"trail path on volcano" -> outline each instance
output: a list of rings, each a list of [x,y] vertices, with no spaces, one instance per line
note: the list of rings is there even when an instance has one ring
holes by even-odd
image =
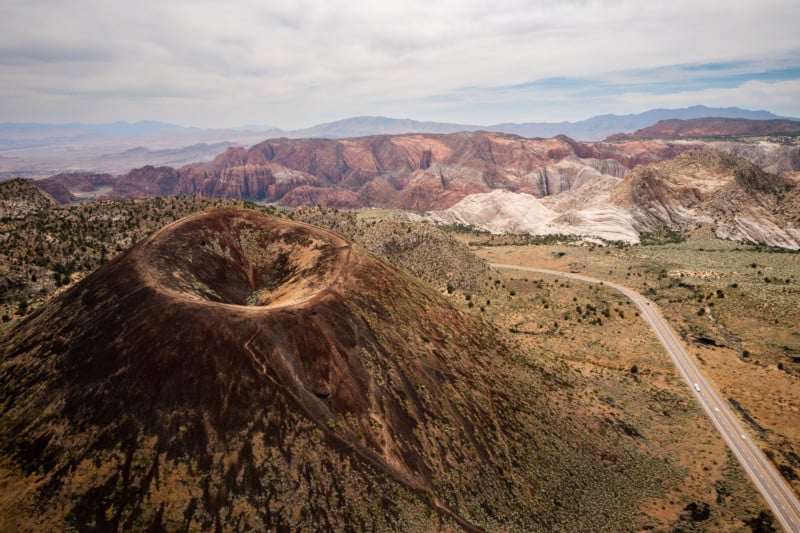
[[[776,469],[754,442],[728,407],[689,356],[676,334],[670,327],[655,303],[629,288],[618,284],[578,274],[531,267],[495,263],[491,263],[492,268],[538,273],[568,278],[588,283],[605,285],[622,293],[638,306],[641,316],[650,325],[700,404],[729,447],[787,532],[800,532],[800,501]]]

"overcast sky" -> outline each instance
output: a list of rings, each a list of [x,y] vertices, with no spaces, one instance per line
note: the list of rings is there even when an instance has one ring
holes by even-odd
[[[261,123],[293,129],[361,114],[476,124],[578,120],[602,113],[630,114],[657,107],[681,107],[698,104],[762,109],[800,118],[800,0],[672,0],[665,2],[635,0],[411,0],[395,1],[293,0],[185,0],[4,0],[0,25],[0,121],[93,122],[156,120],[211,128]]]

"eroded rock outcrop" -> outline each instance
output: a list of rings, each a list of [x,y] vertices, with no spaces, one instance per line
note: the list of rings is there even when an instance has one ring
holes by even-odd
[[[800,169],[800,148],[763,142],[758,144],[653,139],[587,143],[561,136],[550,139],[527,139],[511,135],[477,132],[440,135],[415,134],[334,140],[320,139],[272,139],[249,148],[231,148],[210,162],[187,165],[177,170],[169,167],[144,167],[114,179],[110,198],[184,195],[235,198],[299,207],[316,205],[339,208],[382,207],[426,212],[455,208],[455,212],[434,217],[469,223],[495,231],[521,231],[591,235],[610,240],[638,242],[638,235],[662,228],[686,229],[713,223],[719,236],[790,247],[797,246],[794,227],[773,212],[792,187],[787,185],[785,193],[757,194],[758,183],[783,178],[767,177],[763,171],[750,182],[731,185],[734,173],[756,173],[757,167],[742,160],[734,164],[711,148],[742,156],[780,175]],[[545,223],[520,212],[521,204],[530,204],[532,197],[557,214]],[[52,189],[62,183],[88,188],[93,181],[53,176],[47,183]],[[480,222],[492,211],[481,204],[494,205],[497,220]],[[68,190],[57,196],[60,201],[73,199]],[[491,195],[492,191],[506,191],[509,195]],[[679,156],[688,152],[695,154],[687,160]],[[717,154],[703,159],[704,151]],[[501,206],[499,197],[510,203]],[[537,204],[529,209],[538,212]]]
[[[563,136],[551,139],[526,139],[510,135],[478,132],[443,135],[412,134],[336,140],[314,139],[273,139],[248,148],[231,148],[210,162],[188,165],[176,170],[169,167],[143,167],[113,180],[113,190],[107,198],[130,198],[156,196],[187,195],[234,198],[278,203],[294,207],[319,204],[331,207],[353,207],[370,206],[422,210],[448,208],[468,195],[500,189],[543,197],[579,187],[602,173],[621,177],[637,164],[659,161],[691,148],[689,144],[652,141],[620,144],[580,143]]]
[[[99,174],[88,172],[73,172],[58,174],[44,179],[36,180],[35,185],[46,192],[55,199],[59,203],[63,205],[77,200],[77,196],[71,191],[80,192],[91,192],[103,187],[109,187],[114,185],[116,179],[110,173]]]
[[[682,231],[710,225],[717,237],[795,249],[800,248],[800,230],[796,223],[796,213],[787,197],[792,198],[796,193],[797,184],[789,179],[765,172],[748,161],[716,151],[695,151],[686,153],[671,161],[637,169],[612,193],[614,201],[634,214],[635,228],[640,232],[656,232],[663,228]]]
[[[461,223],[497,233],[527,233],[541,235],[564,234],[636,243],[642,234],[670,231],[684,232],[707,226],[720,238],[794,249],[800,248],[800,213],[798,183],[796,179],[767,173],[746,160],[713,150],[688,151],[669,161],[637,167],[623,178],[604,174],[595,176],[574,188],[541,198],[505,191],[471,195],[449,209],[430,213],[425,218],[440,223]]]
[[[659,121],[655,124],[628,134],[618,134],[610,136],[608,140],[672,139],[737,136],[747,136],[781,134],[800,132],[800,122],[791,120],[780,119],[768,120],[754,120],[738,118],[705,117],[707,118],[683,119],[669,119]]]

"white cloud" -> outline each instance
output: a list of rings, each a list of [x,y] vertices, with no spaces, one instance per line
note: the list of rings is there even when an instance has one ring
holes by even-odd
[[[590,114],[606,111],[599,106],[643,102],[647,95],[625,97],[595,104],[556,94],[509,94],[498,104],[491,95],[482,109],[478,92],[470,103],[421,101],[465,87],[508,86],[552,77],[595,77],[668,65],[782,57],[797,50],[796,20],[800,19],[800,8],[795,0],[642,2],[631,0],[536,1],[416,0],[374,2],[292,0],[216,2],[205,0],[144,0],[127,6],[95,0],[6,0],[0,27],[0,91],[6,104],[0,110],[0,120],[131,120],[150,118],[205,126],[263,122],[295,127],[355,114],[394,114],[422,119],[447,117],[460,122],[495,122],[508,119],[514,105],[530,114],[538,110],[572,119],[579,108]],[[524,120],[543,119],[526,113]]]

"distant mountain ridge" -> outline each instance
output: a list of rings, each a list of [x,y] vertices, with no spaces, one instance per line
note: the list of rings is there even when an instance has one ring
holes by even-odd
[[[682,120],[678,119],[672,119],[662,120],[655,124],[628,134],[616,134],[607,138],[608,141],[654,139],[674,139],[752,135],[772,135],[796,133],[800,132],[800,122],[786,119],[758,120],[735,118],[721,118],[713,117]]]
[[[681,109],[657,109],[630,115],[601,115],[577,122],[537,123],[506,123],[487,126],[366,116],[354,117],[290,131],[254,125],[228,129],[206,129],[186,127],[160,122],[147,121],[134,123],[76,124],[0,123],[0,173],[13,177],[15,172],[44,177],[67,171],[87,171],[119,174],[141,166],[178,165],[211,160],[216,153],[213,148],[199,149],[200,145],[217,146],[252,146],[269,139],[351,139],[378,135],[431,134],[484,131],[517,135],[530,138],[551,138],[562,134],[579,141],[597,141],[615,134],[627,134],[652,125],[662,120],[684,120],[702,117],[737,118],[752,120],[800,120],[777,116],[767,111],[754,111],[736,108],[717,108],[695,106]]]
[[[463,131],[483,131],[512,134],[530,138],[535,137],[549,138],[559,135],[566,135],[576,140],[585,141],[598,141],[616,133],[629,133],[652,125],[662,120],[677,119],[683,120],[708,117],[737,118],[752,120],[782,120],[800,121],[792,118],[779,116],[764,110],[748,110],[734,107],[716,108],[698,105],[685,108],[671,109],[655,109],[636,114],[620,115],[611,114],[599,115],[581,121],[512,123],[502,123],[484,126],[469,124],[463,124],[363,116],[350,118],[318,125],[305,129],[283,132],[287,138],[310,137],[333,138],[342,138],[386,134],[427,133],[453,133]]]
[[[18,122],[0,122],[0,150],[25,145],[21,139],[55,142],[59,140],[84,140],[95,137],[137,137],[161,134],[169,132],[237,132],[248,131],[276,137],[297,138],[346,138],[388,134],[393,135],[411,133],[453,133],[463,131],[484,131],[513,134],[525,137],[539,137],[548,138],[563,134],[580,141],[601,140],[615,133],[628,133],[653,125],[662,120],[684,120],[713,117],[718,118],[736,118],[752,120],[779,120],[800,121],[798,118],[783,117],[764,110],[748,110],[735,107],[719,108],[698,105],[684,108],[668,109],[654,109],[640,113],[623,115],[610,114],[598,115],[581,121],[504,123],[483,125],[402,119],[380,116],[357,116],[315,125],[307,128],[288,130],[262,125],[249,125],[231,128],[207,128],[189,127],[157,121],[119,122],[100,124],[71,123],[53,124]]]
[[[378,116],[358,116],[316,125],[309,128],[283,132],[287,138],[342,138],[363,137],[377,135],[398,135],[412,133],[422,133],[443,134],[470,131],[489,130],[488,126],[428,121],[420,121],[409,119],[400,119]]]

